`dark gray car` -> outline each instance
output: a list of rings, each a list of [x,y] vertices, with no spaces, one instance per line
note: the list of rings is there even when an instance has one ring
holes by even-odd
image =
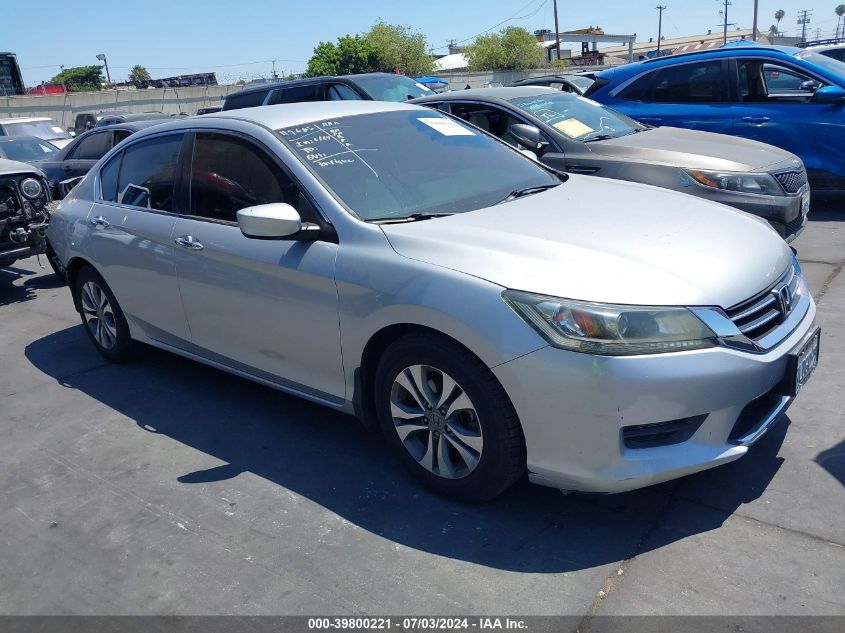
[[[770,145],[731,136],[667,127],[651,128],[588,99],[549,88],[537,87],[506,87],[459,91],[418,99],[412,102],[440,109],[469,122],[514,146],[533,151],[544,164],[569,173],[587,174],[642,183],[683,192],[729,205],[764,218],[788,241],[792,241],[804,228],[810,205],[810,190],[803,164],[795,155]]]

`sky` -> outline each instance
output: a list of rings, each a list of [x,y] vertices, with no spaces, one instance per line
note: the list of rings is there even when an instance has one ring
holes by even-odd
[[[278,75],[303,71],[316,43],[366,31],[378,20],[410,26],[425,34],[434,53],[445,53],[448,40],[470,42],[477,34],[515,24],[531,30],[553,27],[552,0],[427,0],[410,2],[406,0],[275,0],[207,0],[203,2],[178,0],[122,0],[105,4],[100,0],[39,0],[34,3],[15,0],[0,0],[4,21],[0,37],[0,50],[17,53],[27,86],[51,79],[64,66],[97,64],[96,54],[106,53],[112,81],[124,81],[133,65],[142,64],[155,78],[195,72],[216,72],[221,84],[271,75],[273,58]],[[636,33],[639,41],[657,36],[658,13],[654,7],[664,4],[663,34],[668,37],[698,34],[720,28],[722,0],[604,0],[600,2],[558,0],[560,31],[597,26],[612,34]],[[833,10],[839,1],[799,0],[760,0],[760,29],[764,31],[774,22],[774,14],[779,8],[787,12],[780,29],[788,35],[801,33],[797,21],[799,10],[813,10],[808,32],[812,38],[820,28],[822,37],[833,36],[838,19]],[[753,0],[732,0],[728,20],[742,28],[752,27]]]

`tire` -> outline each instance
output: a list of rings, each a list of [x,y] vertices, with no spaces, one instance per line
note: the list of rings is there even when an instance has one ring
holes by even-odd
[[[90,266],[84,266],[77,274],[73,291],[76,302],[80,309],[80,315],[84,329],[97,350],[102,356],[113,362],[126,362],[134,357],[137,345],[131,338],[126,318],[112,292],[99,273]]]
[[[518,480],[526,472],[525,444],[519,420],[507,394],[487,367],[468,351],[442,336],[422,333],[409,335],[393,343],[381,357],[374,379],[374,399],[379,424],[391,449],[412,474],[439,494],[464,501],[481,502],[493,499]]]

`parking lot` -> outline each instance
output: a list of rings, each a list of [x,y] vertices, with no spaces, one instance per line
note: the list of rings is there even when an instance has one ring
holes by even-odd
[[[468,506],[438,498],[408,479],[378,436],[367,432],[351,418],[167,353],[151,350],[132,365],[111,365],[98,356],[82,330],[67,290],[32,258],[0,273],[0,495],[0,612],[7,614],[557,614],[585,618],[613,614],[845,615],[845,397],[845,214],[831,210],[812,213],[810,226],[795,244],[817,301],[823,336],[819,369],[785,417],[739,462],[657,487],[615,496],[570,495],[521,483],[490,505]]]

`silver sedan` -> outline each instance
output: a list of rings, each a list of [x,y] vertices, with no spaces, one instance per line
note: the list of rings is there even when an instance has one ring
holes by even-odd
[[[583,491],[616,492],[653,484],[738,459],[778,419],[814,370],[818,353],[815,306],[791,250],[767,224],[747,214],[698,198],[638,184],[555,173],[486,134],[435,111],[411,105],[362,101],[273,106],[174,121],[139,132],[113,149],[64,200],[49,224],[49,238],[67,269],[74,302],[90,340],[104,357],[123,362],[144,342],[348,413],[381,427],[390,447],[412,472],[438,492],[469,500],[493,498],[526,473],[535,483]]]

